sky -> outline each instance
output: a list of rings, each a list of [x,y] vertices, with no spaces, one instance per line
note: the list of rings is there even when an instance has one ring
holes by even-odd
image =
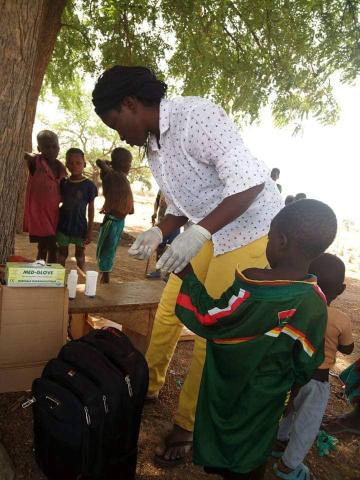
[[[351,219],[360,222],[360,209],[356,195],[356,191],[360,186],[360,78],[355,86],[349,86],[336,84],[334,89],[336,97],[341,109],[339,122],[332,126],[324,126],[311,119],[303,124],[303,133],[293,137],[291,127],[279,129],[273,126],[270,113],[266,110],[262,113],[259,124],[249,126],[242,129],[242,136],[245,143],[253,154],[264,161],[270,168],[277,167],[281,170],[279,182],[282,186],[284,196],[301,192],[306,193],[308,197],[322,200],[330,205],[341,218]]]

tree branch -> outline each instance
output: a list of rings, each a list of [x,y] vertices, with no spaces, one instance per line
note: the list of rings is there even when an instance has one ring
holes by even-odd
[[[259,47],[262,51],[263,47],[255,31],[253,31],[248,23],[243,17],[243,16],[236,6],[235,6],[233,2],[230,1],[229,4],[237,14],[239,17],[244,23],[246,27],[250,33],[258,47]]]
[[[76,31],[81,34],[84,39],[88,45],[89,46],[91,47],[91,42],[86,33],[83,31],[78,27],[77,26],[65,23],[61,23],[61,27],[65,27]]]

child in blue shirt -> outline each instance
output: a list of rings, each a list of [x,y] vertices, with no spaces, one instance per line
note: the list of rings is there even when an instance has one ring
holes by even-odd
[[[60,185],[60,191],[62,199],[62,204],[60,208],[60,214],[56,239],[59,247],[59,261],[64,267],[68,254],[68,249],[70,244],[75,244],[75,256],[78,267],[83,271],[85,263],[85,246],[91,242],[92,238],[94,215],[94,200],[98,193],[95,184],[84,176],[83,172],[86,165],[83,151],[77,148],[70,148],[66,153],[66,166],[70,173],[70,177],[63,180]],[[86,216],[87,211],[88,220]]]

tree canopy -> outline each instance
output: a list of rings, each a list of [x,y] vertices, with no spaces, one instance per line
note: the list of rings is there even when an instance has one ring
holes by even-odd
[[[275,121],[280,125],[290,122],[297,122],[311,114],[321,122],[332,123],[337,119],[338,111],[331,84],[333,74],[339,72],[342,82],[352,82],[360,70],[360,0],[114,0],[69,0],[62,18],[62,26],[47,74],[47,83],[66,104],[69,97],[69,89],[75,77],[85,72],[96,76],[105,68],[115,64],[143,64],[151,66],[171,84],[174,91],[188,95],[208,95],[234,114],[255,120],[263,106],[270,104]]]

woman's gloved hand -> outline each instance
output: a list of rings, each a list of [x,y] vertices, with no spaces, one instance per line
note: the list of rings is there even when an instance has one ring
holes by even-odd
[[[133,244],[128,251],[128,253],[138,259],[144,260],[149,258],[163,240],[163,237],[161,229],[157,227],[152,227],[152,228],[142,233],[138,236]]]
[[[205,242],[211,239],[211,235],[209,231],[199,225],[192,225],[182,233],[176,237],[161,257],[157,263],[156,268],[161,270],[164,272],[172,272],[179,273],[191,260],[198,253]]]

